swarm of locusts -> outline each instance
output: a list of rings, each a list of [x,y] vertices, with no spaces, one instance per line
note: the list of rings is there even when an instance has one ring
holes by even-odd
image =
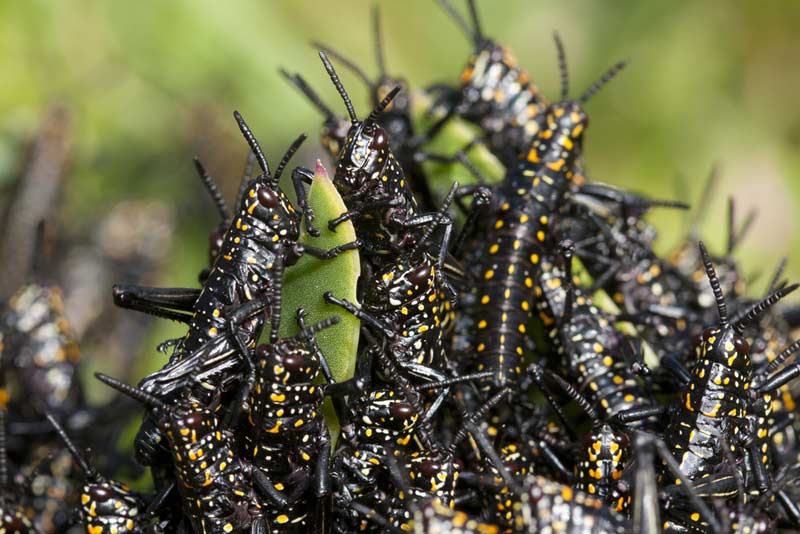
[[[316,73],[279,72],[323,116],[321,144],[330,163],[293,161],[305,133],[281,154],[265,154],[259,141],[271,135],[269,125],[249,123],[235,111],[245,169],[236,199],[226,199],[208,169],[196,158],[195,167],[220,217],[209,225],[209,259],[183,287],[153,287],[131,273],[152,270],[155,259],[135,254],[120,261],[145,263],[140,270],[101,269],[102,305],[125,309],[116,319],[146,315],[181,325],[182,335],[159,344],[161,368],[145,376],[94,376],[114,392],[105,406],[87,403],[79,344],[82,331],[111,312],[85,317],[75,275],[57,283],[44,276],[41,261],[33,261],[25,281],[10,290],[0,316],[2,388],[0,418],[0,533],[84,531],[88,534],[278,532],[554,533],[763,532],[800,528],[800,467],[795,401],[800,371],[791,334],[800,319],[788,296],[798,287],[785,281],[780,264],[765,287],[748,287],[735,258],[750,221],[737,222],[731,201],[727,246],[711,251],[692,233],[668,256],[654,253],[656,231],[645,219],[652,208],[702,212],[708,197],[693,203],[653,199],[588,178],[582,148],[593,99],[626,65],[615,63],[581,93],[571,92],[564,46],[555,34],[562,92],[555,98],[545,98],[509,49],[484,35],[473,0],[464,14],[447,0],[438,1],[473,46],[459,79],[417,89],[386,70],[378,11],[374,11],[377,75],[325,44],[315,43],[323,67]],[[346,259],[356,266],[348,291],[322,289],[302,307],[289,305],[299,284],[311,285],[312,265],[341,266]],[[336,67],[367,85],[372,102],[359,111]],[[317,207],[313,188],[326,185],[341,209],[328,219]],[[433,147],[455,124],[472,137],[450,152]],[[320,341],[338,328],[357,339],[350,351]],[[157,230],[136,222],[125,239],[152,241]],[[140,333],[120,344],[120,332],[107,341],[135,353]],[[42,258],[47,228],[39,226],[32,257]],[[331,82],[342,101],[328,102],[317,91]],[[43,135],[37,151],[60,153],[56,140]],[[130,488],[123,480],[144,471],[148,484]],[[346,377],[335,371],[334,354],[352,364]],[[437,169],[457,170],[462,182],[435,176]],[[476,164],[476,152],[493,165]]]

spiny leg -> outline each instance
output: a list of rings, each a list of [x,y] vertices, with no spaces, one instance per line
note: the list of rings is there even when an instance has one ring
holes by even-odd
[[[360,320],[377,330],[388,339],[394,339],[397,334],[387,325],[378,319],[354,305],[345,299],[339,299],[333,296],[332,292],[326,291],[323,296],[328,303],[335,305],[340,306]]]
[[[488,187],[482,186],[474,188],[472,195],[473,200],[467,212],[467,217],[465,222],[457,236],[451,250],[452,255],[458,257],[460,254],[468,238],[472,235],[476,228],[478,219],[483,212],[486,206],[490,204],[492,197],[492,191]]]
[[[338,245],[330,249],[326,250],[310,245],[297,243],[293,248],[293,253],[298,257],[304,254],[308,254],[316,258],[323,260],[330,260],[335,258],[345,252],[358,249],[361,243],[357,240],[342,245]]]
[[[115,305],[122,308],[129,309],[147,314],[188,324],[192,321],[193,309],[201,290],[192,288],[160,288],[141,286],[129,284],[115,284],[112,289],[112,294]]]
[[[306,226],[307,232],[314,237],[319,237],[320,231],[312,225],[315,218],[314,213],[308,202],[308,193],[304,185],[307,180],[313,180],[313,174],[309,169],[298,167],[292,171],[292,180],[296,195],[298,205],[303,214]]]

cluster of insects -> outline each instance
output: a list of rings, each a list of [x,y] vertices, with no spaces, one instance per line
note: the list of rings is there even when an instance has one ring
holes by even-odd
[[[791,341],[797,314],[781,301],[798,287],[783,281],[781,264],[761,297],[749,298],[733,254],[748,225],[736,229],[732,205],[726,254],[715,257],[692,235],[680,249],[662,256],[653,249],[656,231],[644,218],[652,207],[688,208],[684,203],[651,199],[586,178],[582,148],[592,100],[626,65],[615,63],[577,97],[571,96],[565,48],[556,34],[561,94],[548,101],[507,47],[484,35],[474,0],[467,1],[467,17],[447,0],[438,0],[444,12],[465,32],[473,48],[457,83],[446,81],[418,91],[386,71],[378,10],[373,13],[379,72],[377,78],[333,48],[319,44],[321,83],[332,83],[342,104],[328,103],[300,73],[281,72],[323,116],[321,143],[332,160],[332,182],[346,210],[331,220],[321,220],[312,209],[307,185],[322,174],[291,162],[306,136],[301,134],[278,159],[267,157],[252,126],[234,111],[248,165],[231,208],[201,161],[194,164],[221,218],[209,226],[209,261],[185,287],[148,287],[122,279],[108,296],[118,307],[180,324],[184,333],[157,346],[167,357],[161,368],[137,381],[95,373],[115,393],[108,405],[94,406],[84,396],[79,346],[58,286],[31,269],[30,279],[6,300],[0,319],[0,533],[85,531],[89,534],[337,532],[497,533],[758,532],[800,528],[800,469],[795,416],[800,343]],[[356,255],[362,271],[350,297],[324,290],[317,297],[331,315],[313,323],[304,308],[285,309],[286,276],[303,257],[335,263],[344,255]],[[338,380],[317,337],[323,331],[343,328],[346,315],[360,324],[354,376]],[[443,155],[427,148],[453,121],[469,126],[476,135],[463,150]],[[475,182],[436,195],[430,161],[458,164]],[[370,89],[370,109],[358,112],[335,65],[351,70]],[[333,231],[352,224],[355,240],[329,248],[314,245],[323,225]],[[505,174],[486,177],[470,160],[469,151],[482,144]],[[112,422],[142,413],[128,456]],[[139,492],[114,477],[131,477],[144,468],[153,484]],[[426,128],[415,118],[414,101],[422,95],[428,104]],[[330,399],[338,431],[332,434],[322,406]],[[281,334],[285,322],[297,323],[297,335]]]

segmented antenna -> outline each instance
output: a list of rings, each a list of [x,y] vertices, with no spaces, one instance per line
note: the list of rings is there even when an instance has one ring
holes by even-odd
[[[302,337],[308,339],[312,337],[317,333],[333,326],[340,322],[340,318],[337,316],[332,316],[310,326],[304,328],[294,337],[298,339]]]
[[[45,414],[47,419],[54,429],[57,434],[63,442],[88,479],[98,479],[99,475],[95,469],[89,464],[83,454],[78,449],[52,414],[48,412]]]
[[[609,69],[595,82],[587,89],[587,91],[577,100],[581,103],[585,103],[610,81],[627,65],[627,61],[620,61]]]
[[[240,180],[239,188],[237,192],[235,207],[239,207],[240,206],[251,179],[255,162],[255,155],[251,150],[248,153],[244,170]]]
[[[467,417],[465,411],[462,415],[466,417],[461,429],[456,434],[448,447],[448,451],[451,455],[455,454],[455,450],[459,443],[465,439],[471,431],[467,426],[467,422],[475,423],[480,420],[492,409],[496,406],[507,396],[511,393],[509,387],[504,387],[483,404],[472,414]]]
[[[103,383],[124,394],[140,402],[149,408],[153,408],[165,410],[169,407],[157,397],[138,388],[125,383],[97,371],[94,376]]]
[[[725,327],[728,323],[727,308],[723,292],[718,277],[706,248],[702,241],[699,241],[699,248],[706,274],[712,289],[717,307],[719,316],[720,324]]]
[[[544,372],[553,380],[554,380],[569,397],[576,402],[592,422],[598,422],[600,419],[596,411],[589,401],[571,384],[554,372],[548,370]]]
[[[561,100],[565,100],[568,96],[569,86],[568,74],[565,49],[564,48],[563,43],[558,32],[554,32],[553,36],[557,50],[558,63],[561,80]]]
[[[693,241],[697,240],[698,230],[701,224],[703,217],[708,211],[706,207],[710,205],[712,194],[718,181],[720,173],[718,164],[714,163],[706,180],[697,202],[697,206],[689,222],[690,226],[687,235],[687,241]]]
[[[793,284],[775,291],[758,303],[750,308],[733,326],[736,331],[741,333],[745,327],[772,306],[786,296],[798,288],[799,284]]]
[[[797,340],[787,347],[770,362],[762,372],[758,373],[761,377],[769,375],[780,367],[787,358],[799,350],[800,350],[800,340]]]
[[[351,101],[350,98],[341,82],[337,73],[324,51],[320,51],[319,55],[328,74],[337,91],[345,104],[351,122],[356,123],[358,119]]]
[[[742,223],[738,229],[736,228],[735,213],[735,202],[733,197],[729,197],[728,202],[728,231],[726,252],[729,257],[753,225],[756,215],[755,210],[750,210]]]
[[[733,244],[734,248],[741,242],[752,227],[757,215],[757,210],[751,209],[746,215],[744,220],[737,230],[735,235]]]
[[[380,77],[383,78],[386,76],[385,60],[383,48],[382,28],[381,26],[379,9],[377,4],[374,4],[372,10],[375,44],[374,42],[375,49],[376,61]]]
[[[473,30],[475,37],[477,43],[483,42],[483,34],[482,29],[474,0],[467,0],[468,9],[469,9],[470,16],[473,26]]]
[[[475,380],[480,381],[484,379],[490,378],[495,374],[491,371],[484,371],[482,372],[467,374],[452,378],[439,380],[435,382],[430,382],[418,384],[412,388],[416,391],[427,391],[442,388]]]
[[[6,423],[6,410],[3,406],[0,410],[0,489],[6,490],[8,483],[8,461],[7,446]]]
[[[292,74],[281,68],[279,71],[281,75],[285,78],[309,100],[315,108],[319,110],[324,115],[327,120],[334,118],[336,116],[333,112],[322,100],[318,93],[311,88],[302,76],[298,74]]]
[[[401,89],[400,85],[393,88],[373,110],[368,117],[365,122],[370,121],[370,120],[375,121],[386,108],[389,104],[397,95]]]
[[[318,41],[312,41],[311,45],[318,50],[323,52],[328,56],[339,62],[351,71],[369,87],[373,87],[373,83],[365,71],[358,65],[343,54],[328,46]]]
[[[291,159],[303,143],[307,138],[307,134],[302,133],[292,143],[280,161],[276,169],[273,180],[276,184]]]
[[[730,256],[735,246],[736,241],[735,218],[735,201],[732,196],[728,198],[727,211],[727,234],[726,255]]]
[[[219,214],[223,221],[227,222],[231,220],[231,214],[216,182],[199,159],[198,157],[194,157],[193,160],[195,168],[200,178],[210,195],[217,209]]]
[[[768,294],[776,289],[780,283],[780,280],[785,270],[788,260],[788,256],[783,256],[779,262],[769,283],[767,286],[767,294]]]
[[[466,36],[471,39],[476,47],[480,46],[481,42],[481,37],[467,22],[449,1],[450,0],[437,0],[437,2],[455,22],[461,29]]]
[[[671,208],[687,210],[690,208],[690,205],[686,203],[681,201],[658,199],[644,199],[642,204],[647,208],[658,207]]]
[[[628,193],[619,191],[603,184],[586,184],[581,187],[579,193],[607,200],[618,204],[624,208],[633,208],[639,210],[648,210],[655,207],[673,208],[680,209],[688,209],[689,205],[684,202],[673,200],[652,198],[635,193]]]
[[[257,140],[251,130],[238,111],[234,111],[234,117],[243,135],[256,157],[265,179],[271,180],[271,174],[267,160]]]
[[[271,326],[269,338],[271,345],[278,343],[281,318],[281,310],[283,290],[280,286],[281,282],[277,282],[273,297],[271,304]],[[276,254],[276,258],[273,265],[274,280],[278,281],[282,281],[285,267],[282,254]]]

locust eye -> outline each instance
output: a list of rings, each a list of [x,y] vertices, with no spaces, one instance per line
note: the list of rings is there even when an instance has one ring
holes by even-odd
[[[90,496],[92,500],[99,502],[104,502],[108,500],[113,496],[113,492],[104,486],[98,485],[93,485],[89,491]]]
[[[203,418],[198,414],[190,414],[184,418],[184,424],[189,428],[193,429],[197,429],[201,427],[203,422]]]
[[[258,202],[263,206],[269,208],[273,208],[277,206],[279,202],[279,197],[269,188],[265,187],[261,187],[257,193]]]
[[[430,265],[425,264],[415,269],[409,273],[409,279],[415,286],[419,286],[428,280],[430,275],[431,269]]]
[[[305,364],[304,358],[298,355],[294,354],[289,354],[283,357],[283,363],[285,368],[291,372],[296,372],[303,368]]]
[[[384,129],[379,126],[376,126],[370,146],[370,148],[380,150],[385,149],[388,145],[388,135]]]
[[[409,403],[401,402],[397,402],[399,403],[392,404],[390,408],[390,412],[393,417],[399,419],[407,419],[411,417],[415,412],[414,408]]]
[[[750,348],[748,343],[743,337],[739,336],[735,336],[733,342],[735,351],[739,354],[743,356],[749,356],[750,352]]]

